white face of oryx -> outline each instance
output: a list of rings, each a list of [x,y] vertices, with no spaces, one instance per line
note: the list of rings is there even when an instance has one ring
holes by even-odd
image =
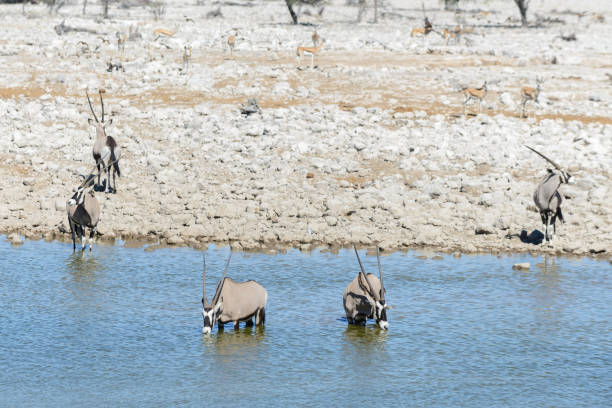
[[[204,323],[203,334],[209,334],[212,330],[218,319],[222,311],[222,301],[213,307],[204,307],[202,312]]]
[[[377,323],[381,329],[386,330],[389,328],[389,324],[388,324],[386,311],[387,307],[385,304],[385,300],[375,301],[376,311],[376,319]]]

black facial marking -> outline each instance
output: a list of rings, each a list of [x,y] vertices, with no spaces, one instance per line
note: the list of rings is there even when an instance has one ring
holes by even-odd
[[[212,326],[209,316],[205,316],[204,319],[204,327],[210,327]]]

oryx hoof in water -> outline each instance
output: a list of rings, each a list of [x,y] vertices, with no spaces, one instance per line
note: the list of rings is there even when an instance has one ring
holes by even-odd
[[[556,232],[556,228],[555,224],[558,217],[561,222],[564,222],[561,206],[563,198],[559,191],[561,184],[573,184],[574,180],[571,175],[564,170],[559,165],[536,150],[526,145],[525,146],[546,160],[553,165],[554,169],[547,169],[548,173],[538,185],[533,195],[534,202],[539,211],[543,226],[546,241],[551,242]],[[552,225],[552,231],[549,230]]]
[[[385,296],[386,291],[383,282],[383,277],[378,246],[376,249],[380,280],[374,274],[366,274],[355,247],[353,246],[360,268],[358,274],[345,289],[343,297],[343,303],[348,323],[365,325],[367,318],[375,318],[378,325],[381,329],[387,330],[389,326],[386,311],[390,307],[386,305]]]
[[[203,256],[204,265],[203,268],[203,288],[202,303],[203,307],[202,314],[204,322],[203,333],[210,334],[216,323],[219,330],[223,330],[224,325],[230,323],[234,324],[234,329],[238,329],[240,322],[247,322],[247,326],[255,325],[260,326],[264,324],[265,320],[265,308],[267,301],[267,291],[258,283],[252,280],[244,282],[236,282],[230,278],[225,276],[228,268],[232,253],[230,252],[222,278],[218,284],[214,295],[211,302],[209,303],[206,296],[206,288],[205,284],[206,272],[205,256]]]

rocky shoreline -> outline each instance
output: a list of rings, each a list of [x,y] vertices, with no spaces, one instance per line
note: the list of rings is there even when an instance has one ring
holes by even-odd
[[[240,10],[210,26],[185,25],[165,44],[147,37],[159,23],[140,17],[143,39],[126,44],[129,52],[120,57],[112,42],[97,53],[84,52],[78,41],[96,44],[100,37],[86,32],[60,36],[51,31],[53,19],[40,15],[24,18],[14,6],[8,37],[0,46],[7,63],[0,71],[0,178],[0,234],[20,234],[30,239],[68,240],[65,202],[92,164],[93,130],[86,125],[89,111],[83,90],[106,89],[105,105],[115,121],[107,130],[123,148],[117,194],[96,193],[102,209],[99,241],[141,241],[161,245],[202,247],[211,242],[229,243],[242,250],[282,247],[310,248],[377,244],[385,251],[421,248],[448,253],[536,253],[607,257],[612,253],[612,195],[610,179],[612,120],[609,109],[612,99],[601,62],[610,45],[592,46],[612,32],[611,22],[583,28],[579,44],[556,43],[557,27],[516,33],[528,40],[519,50],[502,29],[492,30],[474,44],[447,46],[433,38],[422,41],[396,35],[403,22],[380,25],[329,24],[319,31],[331,40],[312,71],[298,66],[289,51],[312,31],[307,27],[251,25],[242,29],[231,59],[224,48],[222,32],[248,13]],[[531,198],[538,181],[545,173],[546,163],[522,145],[534,146],[569,170],[578,183],[563,187],[565,224],[559,225],[553,247],[541,243],[541,221]],[[460,84],[478,85],[485,79],[492,85],[481,114],[462,116]],[[540,103],[528,105],[528,119],[517,117],[517,93],[521,85],[535,83],[535,75],[543,77],[545,86]],[[118,11],[112,21],[86,22],[109,37],[135,20]],[[180,55],[184,43],[193,45],[193,66],[186,76],[181,70]],[[263,112],[245,116],[239,109],[249,96],[257,96]],[[127,71],[106,73],[105,61],[119,58]],[[170,9],[163,24],[176,27],[183,15]],[[387,48],[369,40],[373,26]],[[280,6],[266,3],[264,15],[276,15]],[[452,23],[453,14],[440,12],[435,21]],[[542,46],[555,55],[555,65],[543,57]],[[66,10],[78,22],[77,6]],[[542,35],[556,47],[544,47]],[[284,44],[274,38],[292,38]]]

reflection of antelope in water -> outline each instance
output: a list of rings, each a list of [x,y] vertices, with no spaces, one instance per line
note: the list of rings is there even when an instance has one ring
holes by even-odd
[[[360,270],[357,275],[345,289],[343,297],[343,302],[348,324],[365,324],[367,318],[375,318],[379,327],[386,330],[389,326],[386,311],[390,307],[385,304],[385,288],[383,282],[383,277],[378,248],[376,248],[380,280],[373,274],[366,274],[357,251],[354,246],[355,253],[359,262]]]
[[[209,304],[206,295],[206,265],[204,256],[203,275],[203,288],[202,299],[203,309],[202,314],[204,321],[203,334],[209,334],[216,323],[220,331],[226,323],[233,323],[235,329],[238,329],[240,321],[245,321],[248,327],[253,325],[253,317],[255,320],[255,325],[259,326],[265,323],[265,309],[267,301],[267,291],[258,283],[252,280],[244,282],[236,282],[229,277],[225,277],[231,257],[231,251],[222,278],[216,288],[215,294]]]
[[[538,185],[533,195],[534,201],[540,213],[545,233],[545,240],[550,241],[553,239],[556,232],[555,222],[557,217],[564,223],[564,220],[561,208],[563,197],[559,192],[560,184],[573,184],[574,180],[571,175],[564,170],[556,163],[531,147],[525,146],[546,160],[554,166],[554,169],[547,169],[548,173]],[[553,232],[549,233],[549,226],[552,225]]]
[[[97,118],[87,91],[86,94],[90,108],[95,120],[95,125],[90,117],[89,122],[96,127],[96,139],[93,148],[93,155],[98,171],[98,185],[100,185],[101,168],[106,171],[106,187],[108,187],[108,191],[116,193],[116,180],[115,175],[121,176],[121,174],[118,162],[121,156],[121,151],[114,138],[106,135],[105,126],[106,126],[102,93],[104,93],[104,90],[99,90],[100,101],[101,105],[101,121]],[[111,188],[110,181],[110,177],[111,169],[113,174],[113,188]],[[112,123],[112,118],[108,123]]]

